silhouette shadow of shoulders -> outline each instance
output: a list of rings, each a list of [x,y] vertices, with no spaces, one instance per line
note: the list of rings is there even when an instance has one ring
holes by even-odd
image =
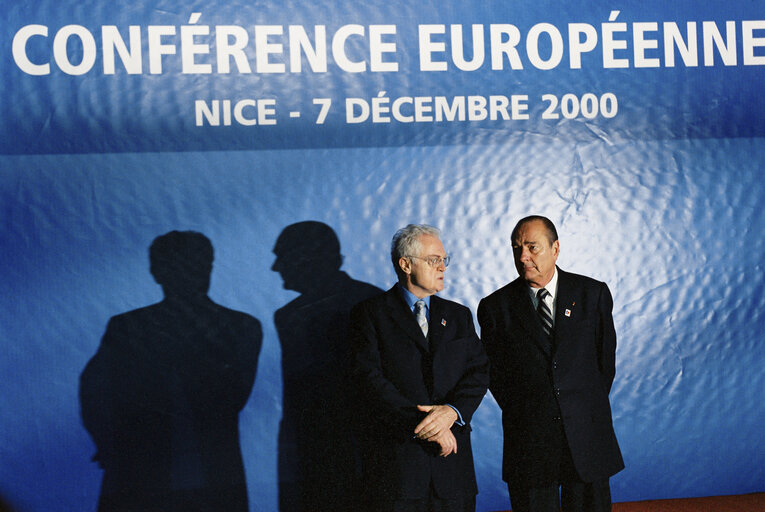
[[[220,306],[207,297],[213,256],[212,244],[200,233],[174,231],[156,238],[150,249],[151,271],[166,297],[159,303],[115,316],[109,322],[98,350],[82,372],[80,383],[80,399],[83,422],[98,449],[94,459],[104,471],[98,511],[248,511],[245,476],[239,441],[238,414],[247,401],[254,382],[262,338],[261,323],[252,316]]]
[[[358,448],[358,404],[361,397],[357,396],[351,380],[351,352],[346,338],[350,311],[358,302],[383,292],[375,286],[353,279],[340,269],[342,260],[338,238],[330,226],[316,221],[306,221],[287,226],[279,236],[274,248],[276,259],[271,268],[282,276],[284,288],[296,291],[301,294],[275,313],[275,323],[282,348],[283,412],[279,436],[279,465],[280,511],[285,512],[301,510],[324,511],[356,511],[360,492],[360,466]]]

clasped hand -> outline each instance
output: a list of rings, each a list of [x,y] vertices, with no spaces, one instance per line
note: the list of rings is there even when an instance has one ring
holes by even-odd
[[[451,407],[447,405],[417,405],[418,410],[428,413],[425,417],[415,428],[414,433],[417,438],[425,441],[438,443],[440,447],[440,456],[445,457],[453,453],[457,454],[457,444],[456,439],[451,431],[451,427],[458,418],[456,411]]]

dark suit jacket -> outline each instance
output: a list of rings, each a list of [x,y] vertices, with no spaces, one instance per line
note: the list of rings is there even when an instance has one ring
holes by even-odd
[[[370,495],[387,500],[428,498],[431,484],[439,497],[448,498],[475,495],[477,491],[470,440],[470,421],[488,387],[488,360],[476,335],[470,311],[464,306],[435,296],[431,297],[428,341],[395,285],[389,291],[360,303],[351,312],[350,338],[355,351],[356,372],[366,397],[369,414],[363,453]],[[416,405],[438,405],[447,403],[457,407],[466,425],[452,427],[458,446],[458,452],[445,458],[438,456],[438,445],[413,439],[413,430],[425,415],[416,409]]]
[[[584,276],[569,273],[559,270],[553,340],[551,344],[544,335],[525,280],[519,278],[485,298],[479,303],[478,318],[482,331],[482,340],[492,365],[490,389],[503,412],[504,446],[503,477],[506,481],[529,486],[542,486],[555,480],[561,455],[559,423],[561,419],[576,470],[585,482],[605,478],[621,470],[624,466],[613,428],[608,395],[615,375],[616,336],[612,316],[612,297],[606,284]]]
[[[174,303],[167,301],[116,316],[110,320],[98,351],[81,374],[80,396],[83,420],[97,447],[96,459],[104,470],[99,511],[162,511],[215,510],[246,511],[248,507],[245,477],[239,441],[238,414],[246,403],[253,385],[262,337],[260,322],[249,315],[225,308],[206,299],[197,303]]]

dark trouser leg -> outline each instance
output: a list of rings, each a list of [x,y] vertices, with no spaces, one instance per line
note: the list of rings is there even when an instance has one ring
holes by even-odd
[[[567,440],[562,455],[560,472],[561,486],[561,503],[563,512],[612,512],[609,479],[607,478],[590,482],[583,482],[576,471]]]
[[[584,482],[578,481],[564,482],[562,486],[562,512],[612,512],[609,480],[607,478],[593,482]]]
[[[475,495],[471,495],[465,498],[451,499],[443,499],[432,495],[428,498],[407,500],[407,499],[378,504],[373,510],[384,512],[475,512]]]
[[[558,484],[553,484],[545,487],[527,488],[508,484],[508,488],[510,496],[511,506],[513,512],[560,512],[559,489]]]

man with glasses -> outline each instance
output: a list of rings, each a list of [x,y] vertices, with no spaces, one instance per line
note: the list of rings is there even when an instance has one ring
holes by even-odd
[[[444,288],[444,275],[449,259],[439,238],[439,231],[432,226],[410,224],[396,233],[392,239],[391,258],[399,281],[389,291],[358,304],[351,313],[350,339],[354,348],[356,373],[367,399],[365,435],[363,441],[364,468],[370,509],[382,511],[474,511],[477,491],[470,440],[470,420],[486,391],[488,383],[488,360],[476,335],[470,311],[466,307],[434,295]]]
[[[515,265],[520,277],[482,300],[477,311],[483,340],[491,362],[491,391],[503,412],[504,447],[503,478],[508,484],[512,510],[516,512],[560,512],[603,512],[611,510],[609,477],[625,467],[614,432],[608,395],[615,375],[616,336],[612,316],[612,297],[606,284],[587,277],[563,271],[556,266],[559,249],[558,235],[552,221],[542,216],[529,216],[519,221],[511,235]]]

